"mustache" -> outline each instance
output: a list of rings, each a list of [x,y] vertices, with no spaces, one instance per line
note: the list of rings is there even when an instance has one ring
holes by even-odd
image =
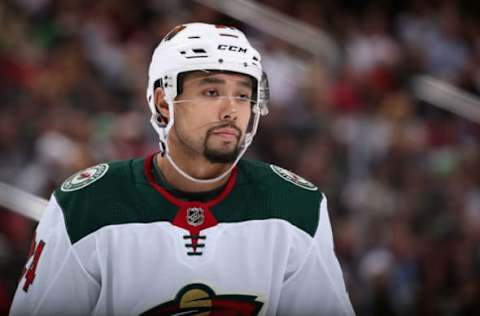
[[[237,139],[239,140],[243,134],[239,127],[238,127],[232,123],[226,123],[216,126],[212,127],[207,130],[207,137],[209,136],[217,130],[219,129],[226,128],[231,128],[236,130],[237,132]]]

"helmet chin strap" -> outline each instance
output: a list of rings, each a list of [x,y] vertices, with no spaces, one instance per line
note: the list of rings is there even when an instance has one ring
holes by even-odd
[[[193,182],[203,184],[208,184],[216,182],[224,178],[228,175],[230,174],[230,173],[237,164],[245,152],[248,146],[243,145],[242,149],[235,160],[231,165],[225,172],[218,176],[214,178],[206,179],[202,179],[196,178],[190,175],[186,172],[181,169],[175,162],[169,153],[168,146],[167,148],[164,155],[169,162],[179,174],[180,174],[185,178]]]

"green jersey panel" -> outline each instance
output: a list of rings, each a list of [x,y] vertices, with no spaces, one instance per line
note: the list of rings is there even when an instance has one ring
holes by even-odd
[[[220,204],[212,208],[213,213],[220,222],[237,222],[249,220],[256,220],[276,218],[285,220],[313,236],[318,225],[320,203],[323,195],[317,190],[315,191],[304,189],[292,183],[281,177],[272,171],[271,165],[257,161],[241,160],[238,166],[238,178],[234,189],[228,197]]]
[[[86,236],[105,226],[133,223],[148,223],[164,221],[172,222],[179,208],[170,202],[150,185],[145,175],[144,158],[130,160],[109,162],[106,169],[104,164],[85,169],[91,173],[79,172],[71,177],[54,193],[63,211],[67,230],[72,244]],[[320,203],[323,195],[317,190],[305,189],[280,175],[268,164],[245,160],[241,160],[238,165],[238,172],[236,182],[232,191],[225,199],[210,209],[219,223],[232,223],[252,220],[281,219],[286,221],[313,236],[318,225]]]

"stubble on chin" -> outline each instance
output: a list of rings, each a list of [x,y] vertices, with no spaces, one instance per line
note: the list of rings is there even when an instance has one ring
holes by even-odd
[[[235,125],[234,127],[239,133],[236,139],[235,144],[233,144],[233,148],[229,149],[223,148],[213,148],[213,146],[209,144],[209,140],[210,140],[214,131],[220,127],[213,128],[208,130],[206,136],[204,144],[204,156],[209,162],[214,163],[233,163],[237,157],[240,151],[240,142],[242,134],[240,130]],[[228,143],[223,145],[228,146]]]

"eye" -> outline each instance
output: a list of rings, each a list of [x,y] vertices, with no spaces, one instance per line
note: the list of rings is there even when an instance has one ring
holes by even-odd
[[[210,97],[214,97],[219,96],[219,94],[217,90],[213,89],[209,89],[204,91],[204,95]]]
[[[239,96],[237,97],[239,100],[244,102],[245,101],[249,101],[247,102],[251,101],[251,99],[250,95],[246,94],[239,94]]]

